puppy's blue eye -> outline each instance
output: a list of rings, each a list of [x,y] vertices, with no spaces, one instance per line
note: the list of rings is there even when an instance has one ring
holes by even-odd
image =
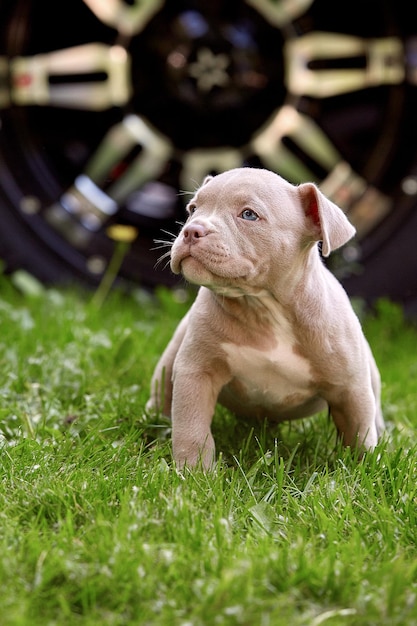
[[[240,215],[240,216],[242,219],[251,221],[255,221],[259,219],[259,217],[256,212],[250,209],[244,209]]]

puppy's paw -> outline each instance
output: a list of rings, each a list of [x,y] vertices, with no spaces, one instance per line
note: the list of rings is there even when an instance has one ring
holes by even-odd
[[[145,414],[155,415],[156,414],[160,413],[159,403],[157,401],[155,397],[150,397],[147,402],[145,406]]]
[[[200,467],[205,471],[212,469],[215,462],[215,446],[213,437],[210,432],[201,444],[197,443],[195,440],[183,439],[173,436],[173,454],[176,465],[179,469],[183,469],[184,467],[193,468]]]

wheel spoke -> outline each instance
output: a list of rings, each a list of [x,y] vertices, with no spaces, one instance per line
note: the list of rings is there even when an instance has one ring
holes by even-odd
[[[171,143],[164,137],[158,134],[142,119],[135,115],[129,115],[119,124],[111,128],[86,166],[85,173],[95,184],[101,186],[107,182],[106,192],[112,199],[118,203],[124,202],[127,196],[146,182],[159,175],[164,168],[173,151]]]
[[[229,148],[217,148],[215,149],[197,149],[186,152],[183,158],[183,167],[180,181],[181,191],[185,191],[194,192],[201,184],[205,176],[214,172],[219,173],[226,170],[241,166],[242,164],[242,154],[237,150]]]
[[[61,197],[58,201],[46,211],[45,216],[49,223],[62,232],[72,245],[80,249],[85,248],[90,240],[92,232],[99,231],[119,209],[119,205],[125,201],[130,193],[134,192],[146,182],[156,177],[160,174],[172,152],[172,148],[168,141],[160,137],[137,116],[130,115],[120,123],[111,128],[87,165],[84,172],[75,179],[74,183]],[[139,150],[139,154],[132,158],[132,154]]]
[[[75,180],[73,185],[67,189],[55,203],[48,207],[44,212],[45,219],[57,230],[75,247],[79,249],[86,249],[91,239],[92,233],[99,231],[112,215],[117,214],[118,206],[116,202],[93,182],[86,174],[80,174]]]
[[[358,235],[363,236],[385,217],[392,208],[392,203],[387,196],[368,184],[366,180],[357,174],[341,156],[325,134],[311,119],[301,114],[291,106],[285,105],[276,114],[271,121],[252,142],[252,148],[267,166],[296,182],[302,182],[306,180],[316,180],[324,193],[349,214],[350,219],[357,229]],[[318,179],[313,170],[307,166],[306,162],[316,164],[324,174]],[[289,139],[292,143],[285,146],[285,139]],[[296,151],[291,150],[291,145],[296,147]]]
[[[410,37],[405,43],[405,54],[406,60],[407,76],[408,80],[411,84],[416,85],[417,83],[417,37]]]
[[[368,184],[366,180],[357,174],[346,161],[340,161],[320,184],[321,191],[347,212],[350,220],[356,228],[357,234],[361,239],[370,232],[393,208],[393,203],[391,199],[376,188]]]
[[[129,4],[121,0],[84,0],[85,3],[96,16],[104,23],[114,28],[123,35],[127,36],[131,36],[140,32],[146,24],[161,7],[164,3],[164,0],[135,0]]]
[[[8,61],[6,57],[0,57],[0,109],[8,107],[10,104],[10,95],[7,82],[8,80],[8,69],[9,65]]]
[[[367,39],[334,33],[314,32],[287,41],[284,50],[287,67],[286,86],[292,95],[304,95],[322,98],[346,93],[379,85],[401,83],[405,78],[404,63],[404,49],[402,41],[394,37],[375,39]]]
[[[270,0],[247,0],[245,1],[265,17],[265,19],[275,26],[282,27],[286,25],[299,16],[303,15],[314,1],[312,0],[282,0],[278,1]]]
[[[10,61],[12,87],[11,88],[11,101],[19,105],[48,105],[69,108],[91,110],[103,110],[113,106],[121,106],[127,103],[131,95],[130,78],[130,59],[125,49],[119,46],[109,46],[99,43],[93,43],[28,57],[16,57]]]
[[[317,163],[320,169],[329,171],[341,160],[341,156],[330,141],[313,120],[300,113],[290,105],[284,105],[274,115],[264,128],[256,135],[250,144],[256,153],[267,166],[279,172],[285,177],[299,182],[318,179],[313,170],[288,146],[283,143],[283,139],[289,139],[304,155],[308,156],[309,160]]]

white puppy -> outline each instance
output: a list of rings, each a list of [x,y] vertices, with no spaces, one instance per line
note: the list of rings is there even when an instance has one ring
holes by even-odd
[[[204,468],[210,467],[214,460],[215,447],[210,427],[217,400],[239,415],[266,417],[278,421],[312,415],[328,407],[345,445],[373,449],[384,426],[380,404],[380,376],[370,349],[344,289],[322,263],[317,244],[322,240],[322,254],[326,256],[349,240],[356,232],[341,210],[328,200],[312,182],[294,186],[270,171],[240,167],[206,179],[187,207],[189,216],[171,249],[171,270],[201,287],[192,308],[180,323],[154,371],[148,408],[161,411],[172,418],[173,455],[178,465],[194,466],[201,460]]]

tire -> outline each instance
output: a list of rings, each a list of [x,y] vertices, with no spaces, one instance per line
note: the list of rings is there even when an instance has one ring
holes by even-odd
[[[312,179],[347,212],[358,231],[357,238],[332,260],[330,266],[351,294],[371,302],[384,295],[401,302],[409,312],[417,314],[417,249],[415,245],[417,193],[417,32],[412,5],[406,0],[352,0],[342,3],[325,0],[281,3],[270,0],[229,0],[210,4],[199,0],[137,2],[86,0],[0,0],[0,253],[9,271],[24,267],[46,283],[81,282],[95,285],[101,278],[115,247],[108,228],[115,224],[132,225],[138,234],[120,270],[121,280],[150,287],[175,283],[171,272],[156,264],[162,251],[153,242],[174,235],[184,215],[184,199],[207,174],[238,166],[268,167],[296,183]]]

